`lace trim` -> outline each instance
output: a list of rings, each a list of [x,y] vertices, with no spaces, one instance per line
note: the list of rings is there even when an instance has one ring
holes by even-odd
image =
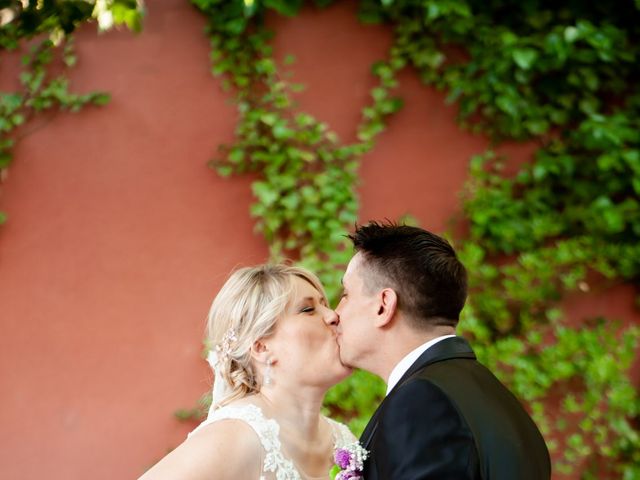
[[[357,441],[357,438],[355,436],[346,425],[325,416],[325,418],[333,428],[334,448],[343,448],[349,444]]]
[[[276,480],[302,480],[292,461],[284,457],[281,450],[281,443],[279,439],[280,425],[273,419],[267,419],[258,406],[251,404],[240,406],[225,406],[216,410],[190,434],[213,422],[225,419],[232,419],[241,420],[248,424],[256,433],[265,451],[265,457],[263,465],[263,472],[270,472],[275,474]],[[346,425],[325,417],[332,429],[334,444],[337,449],[357,440]]]

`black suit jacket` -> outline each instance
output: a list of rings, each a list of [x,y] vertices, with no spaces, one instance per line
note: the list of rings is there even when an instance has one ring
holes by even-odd
[[[410,368],[380,405],[361,436],[360,442],[371,454],[365,463],[364,478],[370,480],[545,480],[550,479],[551,470],[548,450],[537,427],[516,398],[498,380],[491,372],[478,362],[468,343],[460,337],[452,337],[439,342],[424,352]]]

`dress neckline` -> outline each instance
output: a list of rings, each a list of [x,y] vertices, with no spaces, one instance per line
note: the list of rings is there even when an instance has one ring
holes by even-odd
[[[279,438],[280,428],[280,424],[275,418],[266,416],[262,408],[256,404],[250,403],[239,405],[228,405],[218,408],[216,412],[223,409],[231,408],[240,409],[249,407],[262,418],[265,422],[274,422],[278,427],[278,440]],[[321,414],[319,415],[329,427],[331,431],[332,438],[334,449],[339,448],[339,436],[337,430],[337,426],[335,425],[333,420]]]
[[[271,462],[265,463],[263,471],[271,471],[275,473],[282,468],[286,473],[284,479],[307,480],[320,480],[328,478],[328,474],[314,477],[309,475],[289,456],[285,456],[280,438],[280,425],[275,418],[267,417],[261,407],[253,403],[246,403],[241,405],[226,405],[209,412],[209,419],[213,421],[217,418],[233,418],[234,411],[240,413],[239,418],[244,420],[252,426],[265,450],[267,458],[271,458]],[[334,449],[339,447],[340,437],[337,424],[329,418],[321,414],[319,416],[326,422],[330,429]],[[245,411],[250,414],[248,416],[242,415]],[[258,420],[258,424],[253,423],[252,420]],[[276,475],[279,480],[281,477]]]

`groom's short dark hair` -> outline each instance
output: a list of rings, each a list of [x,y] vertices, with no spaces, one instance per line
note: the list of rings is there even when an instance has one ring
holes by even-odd
[[[467,276],[466,269],[457,257],[454,249],[444,238],[418,227],[388,223],[371,222],[363,226],[356,225],[355,233],[349,236],[357,252],[362,254],[367,271],[362,273],[365,286],[369,291],[380,288],[391,288],[398,294],[398,308],[409,316],[417,328],[438,325],[456,326],[467,295]]]

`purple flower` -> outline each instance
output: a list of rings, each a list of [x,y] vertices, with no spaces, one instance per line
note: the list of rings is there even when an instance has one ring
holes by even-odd
[[[337,448],[334,453],[334,460],[336,464],[332,469],[330,473],[330,478],[334,480],[364,480],[362,476],[363,466],[364,461],[368,456],[368,452],[357,442],[347,445],[343,448]]]
[[[345,469],[348,467],[351,461],[351,454],[348,450],[344,449],[337,449],[334,455],[334,459],[336,463],[340,468]]]
[[[362,480],[362,478],[357,472],[349,471],[341,471],[336,478],[336,480]]]

